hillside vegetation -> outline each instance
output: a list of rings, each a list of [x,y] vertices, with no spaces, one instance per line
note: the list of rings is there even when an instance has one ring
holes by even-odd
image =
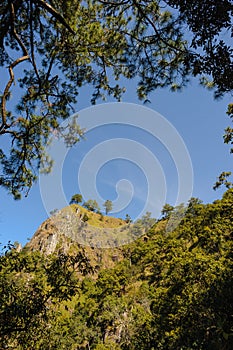
[[[79,212],[81,216],[82,215],[86,215],[86,217],[88,224],[92,226],[97,227],[106,228],[104,227],[113,228],[117,228],[123,225],[125,225],[125,221],[122,219],[104,215],[100,212],[100,213],[93,212],[88,210],[82,206],[77,204],[73,204],[69,206],[74,212]]]
[[[0,349],[27,349],[58,350],[63,349],[78,350],[182,350],[231,350],[233,341],[233,285],[232,281],[233,245],[233,190],[229,189],[222,198],[211,204],[203,204],[197,199],[190,200],[186,213],[179,225],[172,231],[166,230],[167,219],[160,220],[144,235],[130,244],[114,250],[102,249],[102,256],[106,255],[105,265],[96,264],[96,260],[88,254],[97,254],[101,250],[78,246],[72,251],[55,250],[52,254],[44,254],[38,249],[31,249],[30,245],[19,251],[14,247],[10,247],[2,253],[0,260]],[[119,259],[112,259],[115,251],[118,251]]]

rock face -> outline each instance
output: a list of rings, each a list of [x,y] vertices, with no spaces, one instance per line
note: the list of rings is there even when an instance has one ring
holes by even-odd
[[[103,216],[102,214],[96,214],[76,205],[71,205],[61,210],[47,220],[40,226],[27,246],[31,249],[35,250],[39,250],[44,253],[49,254],[53,253],[58,250],[61,250],[66,253],[74,246],[79,246],[95,248],[116,248],[128,243],[132,240],[132,236],[130,233],[129,226],[122,220]]]
[[[76,205],[72,205],[61,210],[41,224],[30,241],[26,246],[29,250],[38,250],[44,254],[58,254],[63,253],[68,254],[74,254],[83,249],[93,264],[103,267],[109,267],[123,258],[122,251],[120,247],[124,244],[129,232],[128,227],[123,220],[105,217],[99,214],[89,212],[85,209]],[[109,223],[113,227],[107,227]],[[96,226],[92,226],[94,221]]]
[[[63,241],[62,249],[64,253],[67,253],[69,249],[69,245],[67,244],[67,240],[63,237],[56,226],[51,219],[51,217],[44,222],[42,223],[36,232],[31,240],[26,246],[32,250],[38,250],[46,254],[51,254],[55,252],[58,248],[60,244],[61,241]]]

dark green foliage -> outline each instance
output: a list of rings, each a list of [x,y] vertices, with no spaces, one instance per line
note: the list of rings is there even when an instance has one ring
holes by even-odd
[[[89,220],[89,218],[87,214],[85,213],[82,218],[83,221],[85,222]]]
[[[163,207],[161,213],[163,218],[169,218],[174,210],[175,208],[169,204],[166,203]]]
[[[83,200],[83,198],[81,194],[76,194],[74,195],[73,195],[71,199],[70,204],[75,204],[73,203],[77,204],[81,203]]]
[[[126,214],[125,219],[126,224],[127,223],[131,223],[132,221],[132,220],[129,214]]]
[[[197,198],[190,199],[185,216],[173,232],[166,230],[167,219],[160,220],[147,233],[147,240],[139,239],[130,245],[120,248],[125,258],[115,264],[114,268],[102,270],[93,278],[89,275],[79,280],[75,271],[79,271],[85,274],[89,272],[88,261],[83,254],[71,257],[63,255],[47,257],[23,250],[20,254],[12,248],[0,257],[0,286],[1,298],[0,319],[1,349],[8,345],[18,350],[31,348],[49,350],[74,349],[156,350],[172,350],[176,349],[193,350],[230,350],[233,342],[232,322],[233,318],[233,304],[232,300],[233,286],[232,274],[233,260],[233,219],[233,189],[229,189],[221,200],[217,200],[212,204],[203,205]]]
[[[219,176],[216,182],[213,187],[214,189],[215,190],[222,186],[223,185],[227,188],[232,188],[233,186],[233,182],[228,180],[230,179],[229,178],[232,174],[232,172],[230,171],[223,171]],[[233,128],[229,126],[225,129],[225,133],[223,137],[224,141],[224,143],[231,145],[230,152],[231,153],[233,153]],[[233,103],[230,103],[228,106],[227,114],[231,119],[232,123],[233,121]]]
[[[229,127],[225,129],[225,134],[223,138],[224,138],[224,143],[229,144],[232,146],[233,146],[233,128],[231,127]],[[233,123],[233,103],[230,103],[228,106],[227,114],[231,119]],[[230,153],[233,153],[233,148],[231,148],[230,151]]]
[[[213,0],[203,1],[171,0],[162,2],[158,0],[91,1],[65,0],[60,1],[40,0],[2,0],[0,6],[0,65],[5,71],[1,89],[0,135],[7,135],[8,148],[0,150],[0,185],[6,188],[18,200],[21,193],[27,194],[38,174],[39,168],[49,173],[53,163],[46,153],[45,147],[52,133],[63,138],[68,147],[79,141],[84,131],[80,129],[75,117],[65,129],[59,126],[73,111],[73,107],[78,101],[79,90],[86,84],[93,86],[91,102],[95,103],[97,99],[111,95],[119,101],[125,89],[117,81],[122,77],[127,79],[138,78],[137,94],[140,99],[147,100],[149,94],[157,88],[168,87],[175,91],[187,85],[190,76],[198,76],[202,84],[209,88],[214,88],[217,97],[232,90],[232,48],[228,45],[231,26],[232,4],[230,0],[218,1]],[[231,132],[230,128],[226,133],[228,139]]]
[[[84,275],[92,271],[89,261],[81,251],[75,256],[62,255],[45,257],[36,252],[29,252],[24,249],[19,253],[14,247],[10,247],[10,250],[5,251],[0,257],[0,348],[5,348],[12,347],[16,349],[39,349],[41,342],[45,341],[44,337],[53,318],[57,303],[62,301],[71,299],[78,291],[78,285],[79,279],[76,271]]]
[[[232,60],[233,54],[233,50],[228,41],[222,34],[223,30],[225,33],[229,32],[229,40],[232,33],[230,33],[232,22],[232,17],[233,6],[230,0],[217,1],[213,0],[208,0],[204,2],[201,0],[194,1],[182,0],[169,0],[165,2],[179,11],[179,19],[182,23],[187,24],[189,30],[192,36],[190,43],[190,49],[194,49],[189,54],[189,61],[190,67],[194,76],[198,75],[203,77],[202,80],[203,84],[209,88],[218,87],[215,91],[216,97],[221,96],[224,92],[231,91],[233,87],[232,72],[233,65]],[[204,77],[212,77],[212,81]],[[198,52],[198,48],[203,49]]]
[[[221,186],[223,185],[227,188],[229,188],[233,187],[233,184],[230,180],[229,182],[229,177],[233,174],[230,172],[222,172],[219,176],[214,186],[213,187],[214,191],[215,190]]]
[[[96,200],[93,200],[91,199],[83,203],[83,207],[87,208],[89,210],[95,212],[99,212],[100,214],[100,209],[98,204]]]

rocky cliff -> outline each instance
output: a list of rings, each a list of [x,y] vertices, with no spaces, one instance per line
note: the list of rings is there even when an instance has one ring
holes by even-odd
[[[57,212],[41,224],[30,241],[26,246],[29,250],[38,250],[45,254],[56,254],[65,253],[74,254],[83,249],[93,263],[102,267],[109,267],[122,258],[122,251],[120,247],[124,244],[130,241],[129,225],[123,220],[91,212],[76,204],[73,204]]]

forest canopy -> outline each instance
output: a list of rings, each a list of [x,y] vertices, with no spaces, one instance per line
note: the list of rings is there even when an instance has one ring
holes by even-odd
[[[53,350],[67,349],[74,350],[172,350],[176,349],[193,350],[228,350],[232,349],[233,333],[232,325],[233,317],[233,304],[232,300],[233,288],[232,274],[233,230],[232,212],[233,206],[233,189],[229,189],[222,198],[211,204],[203,204],[199,199],[193,198],[189,203],[185,216],[175,230],[166,232],[167,217],[157,221],[145,235],[134,242],[118,249],[118,253],[104,250],[89,251],[80,247],[65,255],[60,245],[54,254],[47,255],[25,248],[20,251],[15,247],[11,247],[0,255],[0,348],[20,350],[28,349]],[[91,264],[90,260],[91,254],[98,254],[98,264]],[[102,266],[107,253],[109,259],[105,262],[109,268]],[[121,256],[117,262],[116,256]]]

